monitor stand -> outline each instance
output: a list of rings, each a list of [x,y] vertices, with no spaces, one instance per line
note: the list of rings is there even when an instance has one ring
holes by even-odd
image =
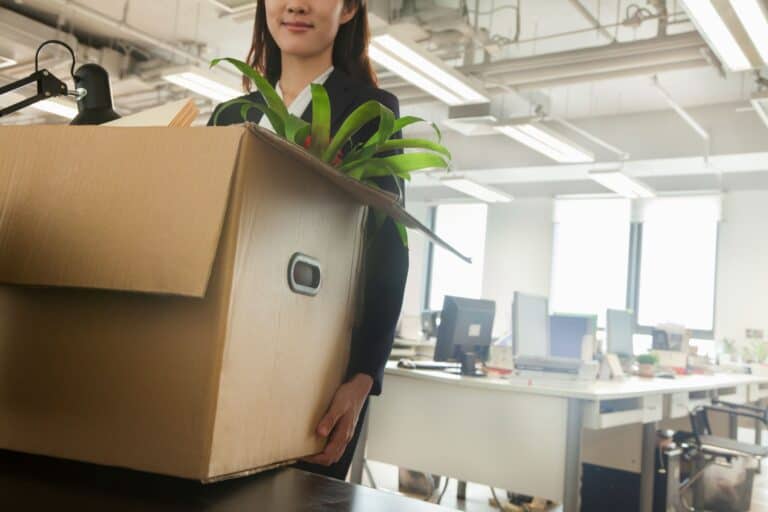
[[[463,376],[476,377],[485,377],[486,373],[476,368],[478,359],[476,354],[473,352],[468,352],[460,351],[457,358],[461,365],[461,368],[451,368],[445,369],[446,372],[455,374],[459,374]]]

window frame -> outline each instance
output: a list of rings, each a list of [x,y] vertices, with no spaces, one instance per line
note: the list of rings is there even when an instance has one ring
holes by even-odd
[[[627,308],[635,312],[635,334],[651,335],[654,327],[649,325],[641,325],[637,321],[640,304],[639,292],[642,273],[642,239],[644,223],[633,221],[631,230],[630,251],[630,267],[627,299]],[[712,330],[692,329],[686,327],[692,338],[706,340],[714,340],[717,321],[718,279],[717,278],[720,261],[720,245],[721,221],[716,221],[715,254],[714,284],[712,310]]]

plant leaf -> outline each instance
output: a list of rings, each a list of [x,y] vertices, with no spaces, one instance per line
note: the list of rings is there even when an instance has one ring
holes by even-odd
[[[374,223],[377,230],[381,228],[384,224],[387,218],[387,214],[382,211],[377,209],[373,209],[374,219]]]
[[[228,62],[252,81],[264,98],[267,105],[279,115],[284,118],[288,116],[287,108],[271,84],[256,70],[246,63],[237,59],[229,58],[218,58],[212,60],[210,65],[211,69],[223,61]]]
[[[273,128],[277,134],[282,134],[284,130],[282,118],[275,112],[267,106],[261,103],[254,102],[250,100],[239,99],[237,100],[233,100],[224,104],[221,110],[231,105],[241,104],[240,114],[243,120],[247,121],[247,114],[250,109],[257,109],[267,116]],[[216,124],[218,117],[218,113],[214,120],[214,125]]]
[[[325,148],[329,146],[330,140],[331,106],[329,96],[322,84],[311,84],[312,102],[312,116],[310,152],[314,155],[321,156]]]
[[[303,147],[305,136],[299,141],[298,135],[304,132],[305,127],[310,127],[309,123],[300,118],[293,115],[289,114],[285,121],[285,138]]]
[[[442,133],[440,129],[436,123],[435,122],[431,122],[430,124],[436,133],[437,135],[437,140],[438,144],[441,143],[442,139]]]
[[[366,124],[380,115],[382,105],[378,102],[374,100],[369,100],[358,107],[347,117],[323,153],[321,159],[326,162],[330,162],[349,139]]]
[[[370,249],[374,241],[378,235],[385,222],[388,217],[386,213],[375,208],[371,208],[370,210],[373,217],[373,227],[372,232],[369,236],[366,243],[366,250]]]
[[[311,135],[311,127],[308,123],[307,125],[302,127],[296,131],[295,136],[295,143],[301,145],[303,148],[305,139]]]
[[[390,156],[383,158],[371,159],[385,162],[395,168],[398,175],[403,172],[410,172],[433,168],[446,168],[448,165],[444,158],[439,155],[432,153],[419,152],[415,153],[401,154]]]
[[[408,180],[410,180],[410,171],[401,171],[381,158],[370,158],[347,164],[340,167],[339,170],[356,179],[365,180],[375,177],[381,177],[390,175]]]
[[[446,158],[451,159],[451,155],[447,148],[434,142],[424,139],[393,139],[387,141],[376,148],[376,153],[398,149],[415,148],[427,149],[444,155]]]
[[[394,132],[395,119],[394,114],[390,109],[382,105],[380,106],[379,126],[377,130],[368,140],[372,139],[380,141],[386,141],[391,137]]]
[[[402,223],[398,222],[394,222],[402,243],[403,243],[404,247],[408,248],[408,236],[406,228]]]
[[[218,125],[218,118],[225,110],[231,106],[236,105],[242,103],[248,102],[250,101],[240,98],[237,98],[230,100],[221,104],[216,108],[213,120],[214,127]]]
[[[396,133],[401,130],[410,125],[421,122],[425,122],[425,120],[421,118],[413,116],[405,116],[399,118],[395,120],[394,125],[392,130],[392,134]],[[364,146],[369,146],[378,144],[380,140],[372,138],[367,141]]]

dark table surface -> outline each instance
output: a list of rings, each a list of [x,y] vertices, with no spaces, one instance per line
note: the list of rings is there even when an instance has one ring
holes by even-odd
[[[448,509],[383,491],[357,486],[290,468],[280,469],[253,476],[210,484],[152,474],[0,450],[0,510],[18,510],[186,511],[281,511],[438,512]]]

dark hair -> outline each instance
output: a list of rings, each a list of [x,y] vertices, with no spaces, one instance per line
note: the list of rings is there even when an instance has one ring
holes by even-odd
[[[370,37],[368,22],[366,0],[343,0],[345,9],[358,8],[352,19],[340,26],[333,45],[333,55],[332,59],[334,67],[343,71],[355,80],[368,85],[377,85],[377,79],[368,56],[368,45]],[[281,51],[268,29],[266,17],[265,0],[259,0],[257,4],[251,48],[245,61],[266,77],[269,82],[274,85],[281,76]],[[251,82],[247,77],[243,77],[243,86],[246,90],[251,91]]]

